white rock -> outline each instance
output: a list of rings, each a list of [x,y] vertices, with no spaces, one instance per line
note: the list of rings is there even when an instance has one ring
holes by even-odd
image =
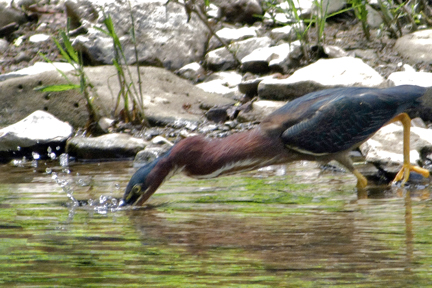
[[[205,59],[208,66],[215,70],[226,70],[237,67],[233,57],[230,53],[225,47],[222,47],[217,49],[213,50],[206,54]],[[256,49],[270,46],[272,40],[268,37],[255,37],[252,38],[236,42],[229,45],[231,51],[234,51],[238,59],[241,59]]]
[[[303,33],[303,32],[305,28],[303,24],[304,23],[295,23],[297,24],[287,25],[282,27],[271,29],[270,34],[271,38],[275,40],[280,40],[293,41],[298,39],[297,33]]]
[[[44,34],[36,34],[31,36],[30,35],[29,41],[33,43],[37,43],[44,42],[49,40],[51,36]]]
[[[289,57],[291,52],[294,52],[296,48],[300,47],[300,41],[296,41],[290,44],[286,43],[276,46],[260,48],[255,50],[251,53],[241,59],[244,71],[252,71],[254,70],[247,67],[253,67],[254,63],[267,62],[270,67],[274,66],[275,67],[277,66],[279,69],[284,71],[288,68],[290,61]]]
[[[219,8],[215,5],[216,4],[210,3],[206,10],[206,15],[210,18],[218,18],[219,16]]]
[[[313,81],[325,86],[352,86],[375,87],[383,85],[385,79],[380,74],[360,59],[349,57],[340,57],[342,58],[328,59],[322,59],[310,65],[298,70],[290,77],[286,80],[295,81],[304,81],[306,80]]]
[[[151,143],[156,144],[167,144],[171,146],[175,145],[174,144],[165,138],[161,136],[158,136],[154,137],[151,141]]]
[[[196,85],[196,86],[207,92],[211,93],[230,94],[234,94],[238,91],[237,86],[241,82],[242,78],[241,74],[234,71],[226,71],[222,72],[218,72],[214,73],[204,82]]]
[[[316,62],[298,70],[291,76],[285,79],[267,78],[260,82],[258,89],[259,96],[265,99],[292,99],[317,90],[339,86],[352,87],[350,86],[369,87],[383,87],[387,86],[385,79],[379,73],[359,59],[350,57],[342,57],[333,59],[322,59]]]
[[[400,72],[396,72],[389,74],[388,79],[391,85],[397,86],[402,85],[416,85],[424,87],[428,87],[432,86],[432,73],[426,72],[422,72],[402,71],[398,71]]]
[[[66,72],[74,70],[73,66],[68,63],[58,62],[49,63],[43,62],[36,62],[34,65],[17,71],[8,73],[1,75],[0,76],[0,81],[3,81],[8,79],[13,78],[31,75],[34,75],[49,71],[56,71],[56,68],[64,72]]]
[[[66,139],[72,135],[73,129],[68,123],[61,121],[47,112],[38,110],[34,112],[22,120],[14,124],[0,130],[0,151],[17,150],[17,147],[30,147],[38,144],[42,144],[50,142],[57,142],[66,141]]]
[[[224,28],[216,32],[216,33],[220,38],[228,43],[235,42],[233,41],[238,41],[257,36],[257,27],[242,27],[237,29],[233,28]]]
[[[193,80],[191,81],[196,81],[204,79],[205,75],[205,69],[198,63],[197,62],[193,62],[184,66],[177,71],[177,74],[181,76],[186,79]]]
[[[395,170],[399,169],[403,162],[403,126],[393,123],[382,128],[370,139],[360,146],[360,149],[368,162],[374,162],[386,166],[386,169],[391,170]],[[420,158],[419,151],[426,147],[432,147],[432,130],[418,127],[411,127],[410,140],[410,163],[417,165]]]

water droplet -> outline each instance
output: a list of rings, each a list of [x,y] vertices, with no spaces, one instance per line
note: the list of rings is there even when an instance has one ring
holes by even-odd
[[[38,163],[37,160],[32,160],[31,165],[31,167],[37,168],[38,167]]]
[[[117,202],[118,202],[116,198],[112,198],[111,201],[111,202],[113,206],[117,206]]]
[[[21,149],[21,147],[19,146],[17,146],[17,151],[20,151]]]
[[[56,154],[53,152],[52,152],[47,155],[53,160],[57,159],[56,158]]]
[[[51,174],[52,173],[52,169],[50,168],[46,168],[45,171],[47,174]]]
[[[57,146],[56,149],[58,151],[62,148],[59,146]]]
[[[106,202],[107,198],[106,196],[102,195],[101,195],[99,199],[100,204],[104,204]]]
[[[89,184],[88,182],[81,178],[77,181],[77,183],[78,185],[84,187],[84,186],[88,186]]]
[[[68,161],[69,157],[68,159],[68,154],[66,153],[62,153],[59,158],[60,158],[59,161],[61,166],[64,167],[68,166],[69,162]]]
[[[50,154],[52,152],[52,148],[49,146],[47,149],[48,154]]]
[[[32,152],[32,156],[34,160],[36,160],[40,159],[40,155],[38,153],[34,152]]]
[[[118,184],[115,184],[115,189],[120,190],[120,184],[116,183]]]

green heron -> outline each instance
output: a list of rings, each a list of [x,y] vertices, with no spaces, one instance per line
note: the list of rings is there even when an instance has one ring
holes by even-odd
[[[189,176],[200,179],[211,178],[243,171],[247,171],[270,165],[302,160],[311,160],[325,163],[334,160],[338,161],[358,178],[357,188],[365,188],[368,180],[354,167],[348,153],[367,140],[384,125],[401,120],[404,130],[404,160],[402,168],[395,178],[395,182],[403,179],[402,186],[408,179],[411,170],[421,174],[425,177],[429,177],[429,171],[410,164],[409,154],[410,126],[411,120],[405,112],[408,108],[414,107],[422,101],[427,89],[419,86],[405,85],[385,89],[352,87],[329,89],[307,94],[288,103],[265,118],[257,128],[219,139],[209,139],[202,136],[196,136],[184,139],[170,149],[167,153],[141,168],[131,177],[122,200],[122,205],[142,205],[157,189],[165,181],[174,174],[182,172]]]

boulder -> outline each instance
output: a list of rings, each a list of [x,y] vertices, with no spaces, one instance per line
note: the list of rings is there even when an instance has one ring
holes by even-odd
[[[241,59],[242,67],[243,72],[249,72],[253,73],[262,74],[270,71],[283,73],[287,73],[289,68],[291,68],[297,64],[298,61],[292,60],[291,54],[298,55],[300,48],[300,41],[296,41],[292,43],[284,43],[277,46],[268,47],[260,48],[255,50],[251,53]]]
[[[67,142],[66,151],[70,156],[79,159],[90,159],[99,160],[121,158],[134,158],[137,152],[144,149],[149,144],[142,139],[133,137],[127,134],[113,133],[97,137],[74,137]]]
[[[221,47],[206,54],[205,59],[207,67],[214,71],[223,70],[228,70],[236,68],[237,64],[233,56],[225,47]],[[236,56],[239,60],[251,53],[255,50],[259,48],[269,47],[271,43],[271,39],[268,37],[254,37],[246,40],[235,42],[229,45],[231,51],[235,51]]]
[[[67,83],[56,70],[39,74],[10,79],[0,83],[0,100],[2,104],[0,108],[0,127],[13,124],[36,110],[48,111],[60,119],[68,122],[74,127],[85,127],[88,117],[85,99],[78,89],[60,92],[42,92],[33,90],[38,86],[47,85],[63,84]],[[146,115],[152,123],[180,125],[200,121],[204,113],[202,109],[208,109],[215,105],[234,103],[234,101],[214,93],[207,93],[192,84],[188,81],[177,76],[173,73],[162,68],[150,67],[141,67],[140,71],[143,90],[143,99]],[[111,117],[116,105],[117,94],[119,89],[115,66],[101,66],[97,67],[88,67],[84,69],[97,94],[93,103],[98,107],[101,116]],[[128,67],[136,84],[138,80],[136,67]],[[70,73],[70,79],[74,79]]]
[[[2,28],[7,25],[13,23],[22,24],[28,21],[27,18],[26,14],[20,9],[16,7],[14,7],[13,2],[5,0],[1,0],[0,3],[0,28]]]
[[[44,72],[52,71],[56,71],[56,69],[58,69],[63,72],[68,72],[74,70],[73,66],[68,63],[60,62],[47,63],[45,62],[35,62],[35,64],[26,68],[21,69],[16,71],[0,75],[0,81],[3,81],[8,79],[26,76],[40,74]]]
[[[73,127],[67,123],[61,121],[49,113],[42,111],[35,111],[27,117],[16,123],[6,127],[0,130],[0,162],[13,158],[32,157],[36,159],[49,157],[51,152],[59,154],[63,151],[67,139],[73,134]]]
[[[426,72],[403,71],[397,71],[399,72],[395,72],[391,73],[388,77],[389,83],[389,85],[393,86],[406,85],[416,85],[424,87],[428,87],[432,86],[432,73]]]
[[[382,167],[385,171],[394,173],[399,171],[401,169],[403,162],[403,126],[393,123],[382,128],[370,139],[360,146],[360,150],[366,158],[366,161],[374,163]],[[410,162],[415,165],[421,164],[422,160],[420,156],[420,152],[425,149],[430,151],[432,148],[432,130],[418,127],[411,127],[410,140]]]
[[[259,0],[230,0],[226,1],[220,1],[219,8],[219,18],[226,22],[235,23],[243,23],[252,24],[257,21],[260,20],[259,16],[263,14],[263,11]]]
[[[257,27],[251,27],[243,26],[245,27],[237,28],[232,28],[226,27],[221,29],[216,32],[217,36],[227,44],[234,42],[243,40],[254,37],[257,37],[257,33],[258,29]],[[212,36],[209,43],[209,50],[212,50],[222,46],[224,45],[214,36]]]
[[[241,74],[240,74],[235,71],[223,71],[214,73],[207,78],[205,82],[195,85],[199,88],[209,93],[216,93],[231,97],[236,97],[238,89],[237,86],[241,82],[242,78]]]
[[[133,0],[129,2],[133,13],[138,53],[138,61],[135,57],[134,46],[130,31],[132,26],[128,1],[119,1],[105,0],[101,1],[75,0],[69,0],[65,2],[67,14],[75,28],[82,25],[86,27],[89,32],[76,38],[73,44],[86,55],[92,65],[101,65],[112,64],[114,52],[111,39],[101,32],[92,28],[99,28],[106,29],[102,24],[104,13],[111,16],[118,36],[122,44],[124,53],[128,64],[138,63],[153,66],[159,63],[169,70],[176,70],[189,63],[200,60],[204,55],[209,33],[206,27],[193,12],[189,20],[183,6],[173,1],[168,2],[164,0],[141,1]]]
[[[423,62],[428,63],[432,61],[432,29],[427,29],[414,32],[403,36],[399,38],[396,42],[394,47],[396,51],[400,53],[403,57],[407,59],[408,63],[413,65],[419,62]]]
[[[342,57],[333,59],[321,59],[316,62],[298,70],[291,76],[285,79],[267,78],[260,82],[258,86],[258,94],[262,99],[285,100],[293,99],[314,91],[330,88],[339,87],[350,87],[354,86],[363,87],[387,87],[385,79],[377,72],[372,68],[366,64],[360,59],[349,57]]]
[[[188,79],[194,82],[198,82],[204,80],[205,78],[206,72],[204,68],[198,63],[197,62],[193,62],[184,66],[175,72],[175,73],[183,78]]]

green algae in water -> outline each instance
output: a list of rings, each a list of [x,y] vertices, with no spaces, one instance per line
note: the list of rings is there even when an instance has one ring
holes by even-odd
[[[350,174],[328,174],[318,177],[320,171],[310,167],[293,166],[286,177],[252,173],[203,181],[199,181],[179,176],[167,181],[149,201],[155,206],[99,214],[88,207],[71,207],[66,204],[70,201],[48,175],[21,171],[24,183],[1,183],[0,188],[0,219],[0,287],[51,287],[55,286],[74,287],[332,287],[424,287],[431,283],[432,247],[430,239],[432,207],[429,201],[413,200],[411,230],[405,220],[407,202],[402,198],[357,200],[354,188],[355,180]],[[101,195],[122,196],[122,191],[110,187],[125,186],[133,170],[118,163],[102,165],[88,164],[71,167],[72,173],[94,177],[90,184],[74,192],[74,197],[81,200],[96,199]],[[9,174],[8,169],[2,171],[6,180]]]

